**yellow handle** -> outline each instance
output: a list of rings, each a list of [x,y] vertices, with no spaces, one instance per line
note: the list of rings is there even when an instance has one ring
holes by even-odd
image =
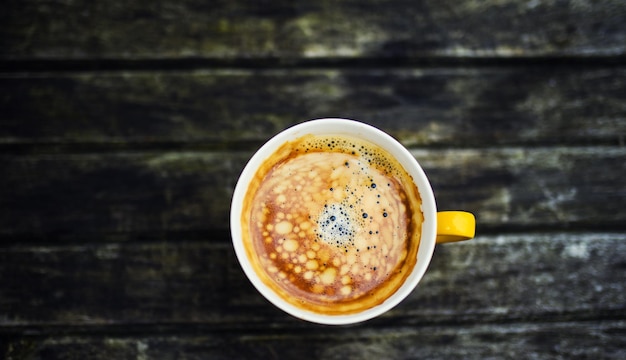
[[[437,233],[436,244],[454,242],[472,239],[475,235],[475,230],[476,224],[474,215],[468,212],[458,211],[443,211],[437,213]]]

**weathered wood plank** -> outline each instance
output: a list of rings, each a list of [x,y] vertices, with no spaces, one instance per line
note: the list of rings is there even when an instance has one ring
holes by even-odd
[[[446,56],[459,57],[576,56],[593,57],[626,53],[626,6],[623,1],[563,2],[475,1],[431,1],[409,2],[398,0],[385,0],[368,2],[340,1],[311,2],[307,1],[265,1],[261,2],[227,1],[212,2],[189,0],[173,3],[164,1],[104,2],[85,1],[54,2],[31,0],[27,1],[10,1],[4,5],[0,20],[4,24],[0,29],[0,57],[6,59],[41,58],[105,59],[116,58],[182,58],[186,57],[219,58],[285,57],[290,58],[351,57],[415,57]]]
[[[471,359],[502,358],[564,359],[581,358],[606,359],[623,359],[626,355],[626,323],[622,321],[608,321],[596,324],[583,323],[553,323],[462,326],[378,329],[360,328],[323,329],[319,331],[303,333],[287,333],[274,330],[271,334],[244,333],[200,333],[196,335],[184,335],[106,336],[96,338],[85,336],[57,336],[43,339],[39,338],[10,339],[5,347],[8,355],[27,354],[36,359],[88,358],[93,359],[264,359],[284,358],[325,359]]]
[[[0,179],[0,208],[7,210],[0,213],[0,236],[9,242],[13,236],[31,237],[58,240],[86,235],[95,239],[122,234],[139,235],[161,234],[161,239],[169,232],[198,232],[206,236],[217,230],[227,231],[232,190],[251,152],[173,152],[159,153],[133,153],[32,155],[0,157],[0,165],[4,174]],[[414,154],[430,177],[440,209],[463,209],[474,212],[478,218],[479,229],[520,228],[578,229],[607,227],[622,228],[626,212],[623,206],[626,195],[622,172],[626,165],[626,147],[569,148],[532,148],[429,150],[414,150]]]
[[[0,208],[8,210],[0,213],[0,234],[5,235],[25,235],[61,237],[84,234],[95,236],[137,232],[149,234],[167,232],[203,231],[210,235],[214,229],[228,229],[228,216],[232,192],[238,177],[246,162],[251,157],[250,153],[157,153],[96,154],[7,157],[0,160],[1,167],[5,174],[0,180],[1,185]]]
[[[0,248],[0,333],[36,333],[75,326],[80,331],[97,330],[97,326],[156,326],[152,329],[184,323],[192,326],[205,326],[207,330],[245,328],[311,328],[306,324],[280,312],[260,296],[245,277],[238,264],[231,246],[208,240],[204,242],[159,242],[136,244],[107,244]],[[626,300],[623,283],[623,271],[626,265],[626,235],[614,233],[547,233],[481,237],[469,242],[438,247],[428,272],[417,289],[401,304],[380,318],[367,323],[375,327],[422,326],[430,324],[464,324],[499,323],[505,321],[530,321],[625,320]]]
[[[117,148],[137,146],[163,146],[173,143],[181,146],[237,147],[250,142],[258,144],[290,125],[313,118],[338,116],[361,120],[383,129],[410,146],[420,145],[457,146],[564,144],[620,144],[626,136],[626,67],[591,68],[546,66],[531,67],[348,69],[268,70],[224,70],[177,72],[70,73],[65,74],[15,75],[5,74],[0,80],[0,145],[48,145],[79,144],[106,145]]]

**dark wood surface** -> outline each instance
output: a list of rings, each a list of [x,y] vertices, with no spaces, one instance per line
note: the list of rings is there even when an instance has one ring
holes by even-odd
[[[178,2],[141,0],[131,3],[80,0],[68,2],[55,2],[36,0],[10,0],[0,18],[4,26],[0,33],[3,40],[1,54],[5,59],[77,59],[100,58],[129,59],[173,59],[193,57],[207,57],[221,59],[268,57],[280,58],[325,57],[351,58],[356,57],[423,57],[456,56],[482,57],[489,56],[584,56],[599,57],[623,54],[626,50],[626,37],[623,28],[626,17],[621,0],[575,1],[526,1],[431,0],[415,2],[400,0],[373,0],[368,2],[349,0],[309,2],[305,1],[218,1],[184,0]]]
[[[357,359],[626,358],[626,4],[622,1],[272,1],[29,1],[7,1],[0,12],[0,305],[0,359],[253,359],[274,358]],[[477,214],[477,239],[463,243],[437,246],[432,263],[418,288],[396,308],[376,319],[355,326],[319,326],[297,320],[276,309],[257,293],[238,266],[229,235],[228,214],[233,188],[246,161],[263,142],[286,127],[309,119],[336,116],[358,119],[389,132],[411,150],[431,179],[440,209],[465,209]]]

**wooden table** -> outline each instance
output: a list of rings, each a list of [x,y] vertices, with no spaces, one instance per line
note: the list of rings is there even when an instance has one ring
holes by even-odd
[[[576,1],[205,1],[25,1],[4,2],[0,22],[0,359],[107,359],[294,358],[341,359],[626,358],[626,2],[620,0]],[[327,327],[296,320],[273,307],[255,291],[237,264],[230,240],[228,214],[233,187],[246,161],[265,140],[293,123],[328,116],[354,118],[384,129],[408,147],[431,178],[440,208],[472,210],[478,218],[477,238],[471,242],[438,246],[429,271],[414,294],[384,316],[355,326]]]

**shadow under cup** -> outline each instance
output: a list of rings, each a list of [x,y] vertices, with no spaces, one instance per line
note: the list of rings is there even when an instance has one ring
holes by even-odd
[[[389,135],[371,126],[353,120],[330,118],[305,122],[287,129],[273,137],[256,152],[245,167],[237,183],[232,200],[230,225],[232,238],[237,257],[244,272],[258,291],[277,307],[298,318],[316,323],[337,325],[361,322],[375,317],[389,310],[409,295],[423,276],[430,262],[436,241],[437,223],[436,206],[431,186],[424,172],[410,152]],[[315,273],[320,284],[324,283],[327,273],[318,269],[326,259],[316,259],[321,244],[336,251],[365,255],[367,244],[359,243],[360,236],[377,236],[361,226],[365,222],[361,220],[374,221],[362,210],[363,204],[349,219],[360,219],[360,224],[350,228],[351,243],[347,244],[340,240],[331,244],[322,242],[327,235],[323,227],[331,218],[334,222],[336,217],[316,210],[308,218],[315,218],[314,227],[309,236],[300,231],[300,236],[292,239],[277,234],[284,234],[276,217],[285,214],[273,215],[271,234],[263,228],[267,243],[278,248],[278,252],[260,253],[251,240],[251,208],[255,206],[269,214],[269,209],[252,197],[261,186],[258,173],[270,174],[273,169],[263,169],[276,154],[284,151],[303,154],[312,144],[294,150],[294,143],[303,138],[319,139],[321,137],[331,139],[352,139],[369,143],[382,150],[394,164],[407,174],[421,202],[419,211],[421,226],[412,237],[403,241],[415,244],[413,252],[409,247],[400,256],[405,256],[399,268],[403,274],[395,277],[396,285],[364,308],[337,306],[338,311],[332,311],[334,304],[319,308],[301,305],[295,300],[296,294],[291,294],[273,283],[270,275],[275,272],[277,281],[289,281],[284,274],[264,263],[269,257],[283,256],[286,260],[282,262],[293,272],[309,278]],[[340,264],[335,268],[328,264],[336,282],[344,281],[345,287],[338,286],[337,291],[350,290],[352,285],[345,275],[341,278],[346,269]],[[333,189],[330,184],[332,175],[327,174],[323,191],[314,190],[312,196],[323,196],[323,192],[332,196]],[[348,151],[345,159],[341,158],[341,164],[347,168],[357,166],[359,160]],[[351,204],[346,206],[331,204],[337,211],[337,215],[347,213]],[[299,263],[297,253],[287,259],[286,250],[301,250]],[[381,223],[392,221],[385,211],[380,219]],[[297,199],[287,202],[297,205],[307,202]],[[370,156],[369,161],[379,162],[380,158]],[[317,246],[312,250],[307,252],[307,246]],[[376,292],[372,291],[361,297],[365,298]],[[376,256],[383,258],[383,252],[379,251]],[[347,176],[345,181],[357,181]],[[272,185],[273,189],[281,186],[277,183]],[[308,267],[313,262],[316,268]],[[271,161],[270,168],[276,165]],[[388,253],[385,247],[385,258]]]

